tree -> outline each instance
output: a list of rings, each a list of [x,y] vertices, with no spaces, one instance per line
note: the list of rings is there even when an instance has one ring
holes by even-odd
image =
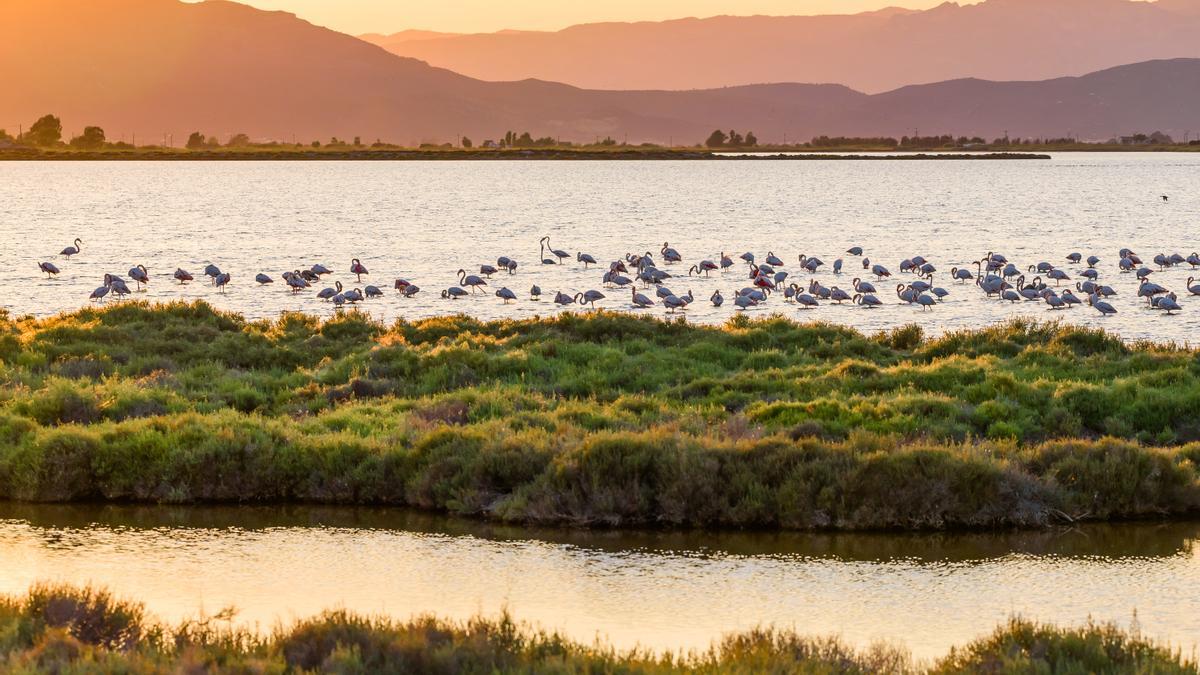
[[[228,147],[245,147],[250,145],[250,139],[247,134],[239,133],[232,136],[229,140],[227,144]]]
[[[724,132],[718,129],[711,134],[705,143],[706,146],[710,148],[715,148],[722,147],[725,145],[728,138]]]
[[[205,136],[202,133],[195,131],[190,134],[185,147],[192,150],[204,148],[206,142]]]
[[[69,142],[72,147],[84,149],[98,149],[104,146],[106,139],[105,134],[103,129],[97,126],[87,126],[81,135],[74,138]]]
[[[353,145],[356,147],[362,147],[362,143],[361,138],[360,136],[355,136],[353,140]]]
[[[741,147],[744,143],[744,138],[734,130],[730,130],[728,139],[727,144],[733,147]]]
[[[752,131],[748,132],[745,138],[744,143],[746,146],[751,147],[757,146],[758,142],[757,138]]]
[[[50,146],[60,143],[62,136],[62,125],[60,119],[53,115],[45,115],[34,123],[25,135],[27,141],[38,146]]]
[[[473,148],[473,141],[468,137],[464,136],[461,140],[461,144],[463,148],[468,149]]]

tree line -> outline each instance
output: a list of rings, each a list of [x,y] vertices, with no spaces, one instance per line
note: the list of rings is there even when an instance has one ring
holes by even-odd
[[[28,130],[15,136],[8,134],[6,130],[0,129],[0,140],[39,147],[53,147],[63,145],[63,127],[60,118],[51,114],[47,114],[35,121]],[[87,126],[80,135],[72,138],[66,144],[73,148],[86,149],[99,149],[113,144],[107,142],[104,130],[98,126]]]
[[[746,133],[744,136],[735,130],[731,130],[727,133],[720,129],[713,131],[705,142],[705,145],[710,148],[739,148],[754,147],[758,145],[758,139],[752,131]]]
[[[971,147],[1056,146],[1088,143],[1072,137],[999,137],[990,142],[979,136],[958,136],[944,134],[928,136],[875,137],[815,136],[809,142],[777,145],[773,147],[818,148],[836,148],[841,147],[923,149]],[[134,148],[133,144],[109,141],[101,126],[86,126],[80,134],[64,141],[62,120],[52,113],[38,119],[25,131],[15,136],[0,128],[0,142],[46,148],[66,146],[83,150]],[[510,130],[497,140],[484,140],[478,147],[490,149],[569,147],[629,147],[628,143],[618,141],[609,136],[596,139],[594,143],[575,143],[550,136],[535,137],[529,130],[519,133]],[[195,131],[188,136],[184,147],[191,150],[258,147],[269,148],[305,146],[272,141],[255,143],[246,133],[233,134],[223,144],[218,137]],[[735,130],[716,129],[712,132],[702,145],[711,149],[756,147],[761,144],[752,130],[742,134]],[[1137,133],[1108,140],[1108,144],[1137,145],[1175,145],[1171,136],[1156,130],[1151,134]],[[324,143],[316,139],[307,145],[313,148],[368,148],[358,136],[348,141],[334,136]],[[455,146],[450,143],[423,143],[419,147],[431,149],[449,149]],[[402,147],[377,140],[368,147],[378,149],[396,149]],[[458,145],[465,149],[475,148],[476,144],[470,137],[461,136]],[[659,148],[664,146],[653,143],[639,143],[636,147]]]

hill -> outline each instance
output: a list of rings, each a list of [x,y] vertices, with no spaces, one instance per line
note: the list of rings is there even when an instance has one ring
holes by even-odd
[[[677,89],[708,88],[765,82],[837,82],[872,94],[911,84],[970,77],[998,80],[1036,80],[1082,74],[1114,66],[1154,59],[1200,56],[1200,0],[1159,0],[1155,3],[1126,0],[987,0],[973,5],[944,4],[926,11],[888,10],[851,15],[717,17],[656,22],[584,24],[558,31],[459,35],[415,42],[380,36],[364,37],[397,53],[485,80],[511,80],[532,77],[600,89]]]
[[[1036,82],[953,81],[908,87],[872,96],[834,84],[772,84],[689,91],[591,91],[546,81],[486,82],[395,55],[356,38],[309,24],[287,13],[266,12],[222,0],[191,4],[170,0],[10,0],[0,32],[0,72],[5,73],[0,100],[0,127],[15,128],[49,112],[61,116],[69,135],[92,123],[104,127],[110,139],[137,137],[142,144],[173,134],[176,146],[193,130],[223,138],[242,132],[256,139],[380,138],[401,143],[456,140],[462,133],[477,139],[498,137],[510,129],[583,142],[607,135],[631,141],[700,142],[714,128],[754,130],[761,140],[802,139],[816,134],[901,135],[913,130],[973,135],[1063,136],[1070,130],[1084,139],[1158,129],[1181,136],[1184,129],[1200,129],[1200,59],[1145,62],[1078,77]]]

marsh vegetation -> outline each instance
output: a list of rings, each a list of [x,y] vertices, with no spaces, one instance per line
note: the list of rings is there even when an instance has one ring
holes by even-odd
[[[717,328],[605,313],[491,323],[456,316],[384,326],[352,312],[326,321],[293,313],[271,322],[249,322],[201,303],[158,305],[130,303],[39,320],[5,318],[0,325],[0,497],[29,501],[272,502],[402,505],[529,523],[855,529],[1034,526],[1067,520],[1180,516],[1200,510],[1200,359],[1194,350],[1157,344],[1129,344],[1097,330],[1023,322],[927,339],[915,325],[870,337],[846,327],[738,317]]]
[[[22,597],[0,597],[0,667],[9,672],[42,673],[129,672],[279,672],[562,673],[928,673],[1123,672],[1196,673],[1197,664],[1169,648],[1110,625],[1093,624],[1078,628],[1062,628],[1014,619],[983,638],[959,648],[932,664],[918,664],[903,649],[881,645],[858,650],[833,637],[809,637],[782,630],[762,629],[727,636],[705,651],[681,653],[616,650],[598,643],[588,646],[514,622],[510,617],[476,618],[459,624],[428,616],[399,621],[334,610],[263,635],[230,627],[228,611],[166,627],[149,617],[141,605],[117,598],[101,589],[39,584]]]

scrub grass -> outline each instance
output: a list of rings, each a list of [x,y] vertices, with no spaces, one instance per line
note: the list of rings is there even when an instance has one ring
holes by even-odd
[[[254,323],[203,303],[154,305],[125,303],[39,320],[0,318],[0,498],[34,501],[267,502],[404,505],[521,522],[577,524],[859,529],[1032,526],[1071,520],[1182,516],[1200,511],[1200,354],[1191,349],[1150,343],[1128,344],[1102,331],[1023,321],[929,339],[914,325],[870,336],[846,327],[738,317],[717,328],[602,312],[490,323],[457,316],[383,326],[352,312],[327,321],[296,314]]]
[[[621,651],[598,642],[586,645],[518,623],[507,615],[456,622],[425,616],[402,621],[333,610],[263,635],[231,626],[228,612],[167,627],[148,618],[141,604],[116,599],[102,590],[61,585],[38,585],[22,597],[0,597],[0,670],[17,673],[273,673],[296,672],[349,673],[646,673],[815,673],[1197,673],[1197,664],[1166,647],[1110,625],[1092,624],[1077,628],[1062,628],[1014,619],[982,638],[931,664],[918,664],[905,650],[893,646],[853,647],[834,637],[807,637],[790,631],[759,629],[726,636],[702,651],[654,653],[644,650]]]

